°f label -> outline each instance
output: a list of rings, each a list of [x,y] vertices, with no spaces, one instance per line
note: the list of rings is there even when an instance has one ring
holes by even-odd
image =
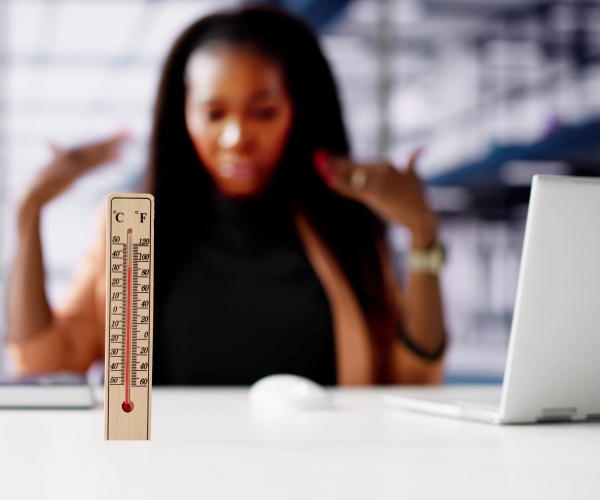
[[[149,440],[151,436],[151,402],[153,335],[154,221],[154,197],[148,194],[112,194],[107,199],[107,241],[106,272],[107,278],[105,360],[105,440]]]

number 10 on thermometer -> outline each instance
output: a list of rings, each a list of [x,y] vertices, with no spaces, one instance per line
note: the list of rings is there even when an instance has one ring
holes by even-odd
[[[106,270],[107,278],[105,360],[105,440],[149,440],[151,435],[151,401],[153,330],[154,224],[154,198],[147,194],[112,194],[107,199],[107,243]]]

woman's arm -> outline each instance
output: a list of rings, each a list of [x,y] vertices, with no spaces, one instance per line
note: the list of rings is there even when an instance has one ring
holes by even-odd
[[[20,204],[18,211],[18,234],[16,255],[8,287],[8,335],[10,339],[19,342],[26,340],[49,326],[52,321],[52,312],[49,306],[45,291],[43,260],[40,235],[40,216],[41,206],[30,197],[26,197]]]
[[[409,274],[406,290],[398,290],[395,281],[392,285],[397,289],[397,298],[403,323],[399,328],[401,342],[395,342],[392,354],[392,382],[410,384],[433,383],[440,383],[442,376],[442,363],[446,342],[446,332],[443,313],[443,306],[438,275],[412,270]],[[433,237],[422,239],[415,234],[412,246],[412,251],[422,251],[430,248],[431,244],[426,242],[435,242],[437,238]],[[393,277],[390,260],[389,276]]]
[[[40,235],[40,217],[43,206],[66,190],[82,175],[93,168],[117,157],[119,147],[126,138],[125,134],[119,134],[107,140],[67,150],[52,145],[54,156],[49,165],[41,171],[28,188],[19,205],[18,214],[18,236],[16,256],[8,287],[8,340],[19,343],[32,339],[52,324],[53,314],[48,302],[45,289],[42,245]]]
[[[418,349],[431,356],[441,352],[445,344],[446,333],[444,323],[442,301],[438,275],[421,271],[410,270],[404,301],[404,309],[406,334],[408,337],[407,342],[415,345]],[[430,250],[437,241],[437,223],[433,212],[424,212],[424,220],[410,228],[412,235],[412,250],[417,252]]]
[[[437,242],[438,220],[426,201],[421,183],[415,171],[415,164],[420,152],[413,154],[405,171],[399,171],[386,162],[367,165],[357,165],[344,158],[330,158],[326,153],[320,152],[315,155],[315,166],[328,185],[340,194],[365,205],[389,222],[407,227],[412,235],[412,248],[416,251],[427,250]],[[398,325],[402,344],[397,341],[392,354],[394,361],[394,382],[419,383],[439,381],[441,364],[430,358],[441,357],[446,339],[441,295],[438,276],[412,271],[405,291],[398,293],[403,324]],[[385,262],[388,278],[392,275],[390,264]],[[385,261],[390,261],[389,252],[385,251]]]

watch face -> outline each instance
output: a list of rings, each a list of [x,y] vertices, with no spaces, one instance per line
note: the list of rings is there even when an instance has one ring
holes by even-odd
[[[429,273],[432,274],[437,274],[445,261],[445,248],[440,243],[436,243],[436,245],[430,249],[425,251],[414,251],[410,253],[408,261],[409,267],[412,271]]]

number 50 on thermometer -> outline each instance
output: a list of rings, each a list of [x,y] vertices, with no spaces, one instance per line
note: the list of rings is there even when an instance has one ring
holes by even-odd
[[[105,359],[105,440],[149,440],[151,435],[151,406],[153,327],[154,233],[154,198],[148,194],[113,194],[108,197],[107,206],[106,276],[107,276]]]

